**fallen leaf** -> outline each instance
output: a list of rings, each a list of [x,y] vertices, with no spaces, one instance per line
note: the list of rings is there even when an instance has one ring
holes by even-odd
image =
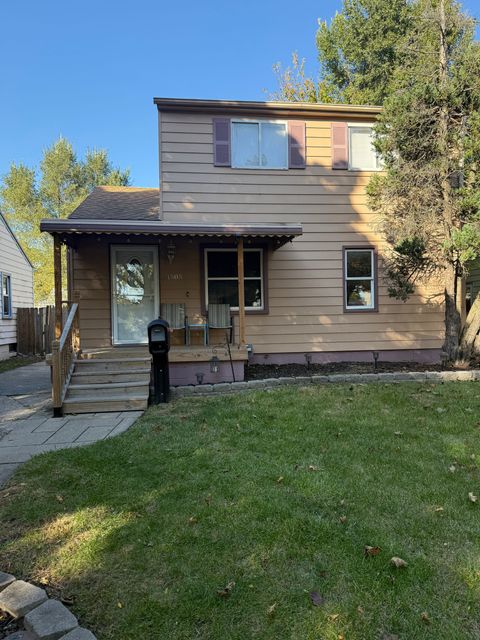
[[[395,436],[399,436],[402,435],[402,432],[398,431],[395,431],[394,434]]]
[[[343,634],[338,634],[337,639],[338,640],[345,640]]]
[[[191,516],[189,519],[189,524],[196,524],[198,521],[197,517],[195,516]]]
[[[344,515],[339,518],[339,519],[342,524],[345,524],[347,521],[347,516]]]
[[[443,512],[444,510],[444,508],[442,507],[436,507],[434,511],[437,512]]]
[[[364,609],[360,606],[357,607],[357,612],[361,615],[365,614],[364,613]]]
[[[331,622],[335,622],[340,616],[341,615],[337,613],[335,614],[331,614],[326,618]]]
[[[455,465],[451,465],[449,468],[449,472],[452,473],[453,473],[457,470],[456,469]]]
[[[431,622],[430,618],[429,617],[427,612],[423,612],[422,611],[421,616],[422,621],[426,623],[426,624],[430,624]]]
[[[278,483],[282,483],[284,479],[284,478],[285,477],[281,476],[277,478],[276,482]]]
[[[271,617],[275,614],[278,604],[279,603],[274,603],[268,607],[267,611],[267,615],[270,617]]]
[[[390,561],[391,564],[397,568],[403,568],[407,567],[407,562],[402,559],[403,558],[397,557],[392,557]]]
[[[231,592],[235,586],[235,582],[234,581],[230,581],[223,589],[219,590],[217,590],[217,595],[224,598],[228,598],[230,596]]]
[[[317,592],[313,591],[309,593],[309,596],[311,601],[314,606],[320,606],[324,603],[325,599]]]
[[[345,505],[345,501],[343,498],[340,502],[341,507],[342,506]]]
[[[318,471],[318,467],[314,465],[309,465],[308,470],[311,471]]]
[[[121,602],[117,602],[117,607],[119,608],[123,608],[123,604]]]
[[[64,500],[63,496],[59,495],[56,495],[56,500],[59,502],[63,502]]]
[[[364,549],[364,553],[365,557],[373,556],[377,556],[380,552],[381,548],[377,546],[373,546],[365,545]]]
[[[471,492],[469,492],[468,496],[469,500],[473,503],[476,503],[478,499],[476,495]]]
[[[442,413],[446,412],[446,409],[442,407],[437,407],[436,409],[437,413]]]

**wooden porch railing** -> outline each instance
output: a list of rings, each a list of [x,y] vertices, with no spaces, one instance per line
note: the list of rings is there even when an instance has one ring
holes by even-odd
[[[80,348],[79,319],[79,306],[78,301],[72,303],[59,340],[52,341],[52,398],[54,417],[60,417],[63,412],[63,404],[70,380]]]

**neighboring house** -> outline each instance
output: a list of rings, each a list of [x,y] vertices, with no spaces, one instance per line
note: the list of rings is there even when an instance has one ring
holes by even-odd
[[[442,298],[435,291],[419,290],[405,303],[389,298],[382,277],[382,255],[385,244],[374,228],[374,216],[368,209],[365,189],[371,174],[381,168],[371,144],[372,125],[380,111],[379,107],[316,104],[157,99],[160,165],[160,190],[99,186],[66,220],[43,221],[42,228],[70,248],[70,290],[80,294],[80,339],[83,350],[111,349],[146,343],[146,323],[159,314],[161,303],[185,304],[189,323],[202,325],[209,304],[229,303],[234,321],[233,364],[223,348],[202,347],[203,327],[194,330],[197,346],[184,346],[183,332],[175,330],[170,358],[172,383],[196,383],[200,373],[204,382],[231,380],[233,368],[237,379],[242,379],[245,360],[257,363],[323,362],[349,360],[373,361],[372,352],[378,350],[380,360],[438,361],[443,338]],[[226,332],[211,330],[210,343],[221,344]],[[243,264],[244,296],[238,295]],[[212,354],[220,359],[219,367],[211,366]]]
[[[33,286],[33,268],[31,264],[3,215],[0,212],[0,279],[1,287],[0,300],[1,304],[0,317],[0,361],[16,354],[17,345],[16,322],[17,308],[22,307],[33,307],[34,303]]]

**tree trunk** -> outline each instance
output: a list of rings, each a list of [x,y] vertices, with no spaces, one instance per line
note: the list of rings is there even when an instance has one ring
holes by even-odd
[[[468,314],[462,334],[459,352],[459,356],[461,364],[468,365],[475,350],[475,340],[480,330],[480,292],[475,299]]]
[[[450,361],[456,361],[459,356],[459,343],[461,328],[461,317],[458,308],[456,297],[456,289],[457,273],[455,268],[452,265],[447,272],[445,291],[445,340],[443,348],[447,356]]]

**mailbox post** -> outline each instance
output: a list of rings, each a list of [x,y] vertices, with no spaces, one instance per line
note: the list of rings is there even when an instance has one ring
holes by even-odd
[[[165,403],[169,401],[169,376],[168,353],[170,348],[169,331],[169,323],[160,318],[149,323],[148,328],[148,341],[149,351],[152,356],[153,382],[153,392],[151,400],[154,404]]]

